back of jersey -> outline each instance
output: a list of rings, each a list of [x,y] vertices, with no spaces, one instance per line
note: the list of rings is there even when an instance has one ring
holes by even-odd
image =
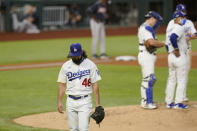
[[[169,53],[173,52],[174,50],[174,49],[170,40],[170,37],[173,33],[177,35],[178,37],[177,42],[180,53],[183,54],[187,51],[187,44],[185,34],[184,27],[178,24],[174,23],[174,20],[171,20],[168,25],[166,32],[166,44],[167,44],[169,49]]]

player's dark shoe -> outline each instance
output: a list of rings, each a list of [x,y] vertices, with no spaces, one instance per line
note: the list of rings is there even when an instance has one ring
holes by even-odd
[[[104,53],[100,55],[100,59],[101,59],[105,60],[103,59],[109,59],[109,56]]]
[[[172,104],[168,104],[167,103],[166,108],[171,109],[174,107],[174,103],[170,103]]]
[[[93,56],[92,54],[92,59],[99,59],[99,56],[95,54]]]
[[[174,105],[174,109],[187,109],[188,107],[189,106],[182,104],[184,103],[178,103]]]

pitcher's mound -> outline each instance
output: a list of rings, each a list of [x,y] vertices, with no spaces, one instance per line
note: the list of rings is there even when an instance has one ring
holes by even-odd
[[[143,109],[139,106],[125,106],[119,107],[105,108],[106,115],[105,118],[101,124],[99,129],[99,126],[95,124],[95,123],[91,118],[90,125],[90,131],[197,131],[197,102],[190,102],[189,104],[188,102],[189,108],[185,110],[170,109],[166,109],[164,104],[160,104],[158,109],[153,110],[149,110]],[[64,130],[62,129],[68,130],[68,126],[66,118],[66,114],[61,114],[57,112],[47,112],[47,113],[25,116],[15,119],[14,122],[25,126],[29,126],[33,127],[42,128],[59,129]]]

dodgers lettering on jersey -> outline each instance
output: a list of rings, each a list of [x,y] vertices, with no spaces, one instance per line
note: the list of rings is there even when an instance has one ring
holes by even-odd
[[[66,83],[66,94],[69,95],[87,95],[92,93],[92,83],[94,83],[102,79],[97,68],[95,64],[90,60],[86,58],[80,65],[77,65],[72,62],[72,60],[70,60],[64,63],[59,73],[59,74],[57,82],[64,83]]]
[[[66,74],[68,78],[69,82],[70,81],[77,79],[81,79],[83,76],[90,75],[90,69],[86,70],[84,70],[80,71],[80,70],[77,72],[69,72]]]

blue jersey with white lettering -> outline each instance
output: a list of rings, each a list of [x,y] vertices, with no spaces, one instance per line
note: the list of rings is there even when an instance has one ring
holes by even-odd
[[[87,58],[79,65],[77,65],[70,60],[64,63],[59,73],[58,79],[57,82],[64,83],[66,83],[66,94],[69,95],[87,95],[92,93],[92,83],[94,83],[102,79],[100,75],[97,67],[92,61]]]
[[[101,22],[104,22],[105,20],[106,11],[107,11],[106,5],[98,1],[99,2],[97,2],[89,7],[87,10],[87,13],[91,15]]]

